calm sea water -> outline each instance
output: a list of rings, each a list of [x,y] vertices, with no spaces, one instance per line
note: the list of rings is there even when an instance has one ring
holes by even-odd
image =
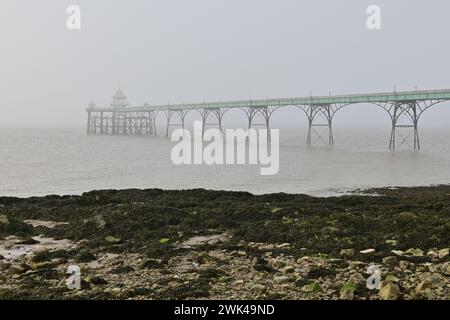
[[[450,182],[450,129],[423,128],[421,135],[423,150],[419,152],[407,150],[393,152],[387,151],[388,130],[384,128],[335,128],[336,145],[332,146],[317,145],[310,148],[305,146],[306,128],[280,130],[280,170],[276,176],[260,176],[258,166],[208,166],[204,165],[174,166],[170,159],[170,151],[174,144],[163,137],[97,136],[87,136],[83,128],[60,129],[48,128],[4,129],[0,130],[0,196],[28,196],[52,194],[77,194],[94,189],[125,188],[155,188],[173,189],[200,188],[231,190],[243,190],[255,193],[285,192],[318,195],[330,195],[357,188],[384,186],[400,186],[446,184]]]

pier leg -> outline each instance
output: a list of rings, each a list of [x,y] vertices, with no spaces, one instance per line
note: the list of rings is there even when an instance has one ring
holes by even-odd
[[[91,132],[91,112],[89,111],[88,110],[87,126],[87,134],[89,135]]]
[[[169,137],[169,127],[172,126],[178,126],[184,129],[185,125],[185,118],[187,114],[190,111],[186,110],[173,110],[175,111],[170,110],[164,113],[166,113],[167,124],[166,129],[166,137]],[[178,124],[171,124],[170,121],[173,116],[175,113],[179,116],[180,120],[180,123]]]
[[[112,113],[111,124],[111,130],[113,135],[115,135],[117,130],[116,121],[116,113],[114,112]]]
[[[150,116],[152,127],[154,137],[155,136],[157,136],[157,132],[156,121],[157,112],[152,112],[151,111]]]
[[[166,115],[167,124],[166,127],[166,132],[165,136],[168,137],[169,137],[169,133],[170,119],[172,118],[173,114],[173,112],[169,110],[165,113]]]
[[[407,140],[409,135],[402,135],[400,129],[406,129],[413,130],[413,144],[412,148],[419,151],[421,147],[418,129],[418,124],[421,113],[427,108],[421,109],[416,101],[406,101],[404,102],[397,102],[383,107],[389,114],[391,118],[392,124],[389,147],[390,150],[396,150],[397,147],[404,145],[411,147]],[[397,145],[397,135],[401,138],[400,145]]]
[[[315,142],[312,138],[314,132],[317,136],[316,141],[321,140],[326,144],[330,145],[334,145],[334,138],[332,126],[332,122],[334,114],[339,108],[333,109],[333,106],[329,105],[312,105],[308,106],[298,106],[306,113],[308,121],[308,132],[306,142],[306,146],[311,146]],[[328,139],[326,140],[318,133],[314,130],[315,127],[319,127],[326,128],[328,132]],[[320,116],[324,122],[316,122]]]
[[[104,134],[105,133],[104,130],[104,115],[102,111],[100,114],[100,134]]]

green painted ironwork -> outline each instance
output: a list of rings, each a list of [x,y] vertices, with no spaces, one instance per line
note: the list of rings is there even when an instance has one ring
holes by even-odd
[[[363,94],[319,96],[315,97],[279,98],[265,99],[228,101],[220,102],[209,102],[195,103],[158,105],[134,106],[119,108],[115,108],[111,106],[104,107],[90,106],[86,111],[101,112],[115,111],[120,112],[138,112],[151,111],[174,110],[204,109],[239,108],[283,107],[284,106],[301,106],[320,105],[343,104],[370,103],[389,103],[413,101],[446,100],[450,100],[450,88],[443,90],[432,90],[420,91]]]

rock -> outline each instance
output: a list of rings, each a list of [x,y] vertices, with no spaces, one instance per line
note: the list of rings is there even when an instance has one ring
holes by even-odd
[[[361,250],[360,253],[363,254],[367,254],[374,253],[375,251],[375,249],[364,249],[366,250]]]
[[[113,236],[107,236],[105,239],[106,242],[113,244],[118,244],[122,241],[121,240],[120,238],[117,238]]]
[[[62,258],[55,258],[50,261],[53,266],[57,266],[63,264],[65,264],[67,262],[66,259]]]
[[[238,281],[237,279],[234,283],[238,285],[244,284],[244,280],[240,279]]]
[[[250,289],[255,292],[259,294],[261,294],[265,292],[266,291],[266,287],[263,285],[259,284],[255,284],[251,286]]]
[[[106,285],[108,282],[102,278],[97,276],[89,276],[85,278],[85,281],[90,284],[97,285]]]
[[[9,269],[9,272],[12,274],[21,274],[26,272],[27,270],[28,269],[24,266],[20,264],[12,264]]]
[[[353,257],[355,254],[355,250],[353,249],[343,249],[340,251],[340,255],[342,256],[349,257]]]
[[[353,274],[349,277],[349,283],[357,284],[361,284],[366,282],[366,277],[365,277],[360,273],[357,272]]]
[[[98,229],[104,229],[104,228],[106,225],[106,223],[102,215],[95,215],[93,219]]]
[[[278,276],[273,278],[273,283],[276,284],[283,284],[288,283],[292,280],[289,277],[285,276]]]
[[[199,253],[197,257],[195,259],[196,262],[201,265],[208,263],[211,260],[209,255],[207,253],[201,252],[203,253]]]
[[[385,278],[385,281],[389,282],[393,282],[394,283],[399,281],[399,280],[395,275],[391,274],[387,274]]]
[[[272,268],[266,260],[260,257],[254,257],[252,260],[251,265],[254,270],[259,271],[265,271],[270,272],[274,270]]]
[[[23,245],[31,245],[40,243],[39,241],[31,237],[28,237],[24,239],[17,242],[16,243],[16,244]]]
[[[407,269],[409,265],[409,262],[403,260],[399,262],[399,267],[403,270]]]
[[[438,254],[439,258],[440,259],[447,258],[445,257],[449,256],[450,252],[450,249],[448,248],[443,249],[439,250]]]
[[[46,261],[47,262],[40,262],[34,263],[30,265],[33,270],[48,269],[52,268],[54,266],[51,263]]]
[[[342,287],[340,291],[340,299],[343,300],[353,300],[354,298],[354,294],[357,288],[353,283],[348,283]]]
[[[274,258],[269,261],[269,264],[274,268],[278,269],[283,267],[286,266],[286,263],[283,261],[279,259]]]
[[[415,289],[415,292],[418,293],[423,293],[428,289],[432,289],[433,287],[433,283],[428,279],[427,279],[420,282]]]
[[[295,268],[292,266],[286,266],[281,269],[282,272],[288,274],[286,273],[291,273],[295,272]]]
[[[392,246],[396,246],[398,244],[398,240],[386,240],[385,243]]]
[[[447,275],[450,275],[450,262],[445,262],[445,264],[444,262],[440,268],[441,272]]]
[[[305,292],[312,293],[321,291],[322,289],[318,283],[317,282],[313,282],[313,283],[303,286],[302,289]]]
[[[439,253],[433,250],[429,250],[427,253],[427,257],[431,258],[433,260],[438,260],[439,258]]]
[[[434,288],[438,288],[443,287],[445,283],[444,280],[443,276],[438,273],[433,273],[429,278],[430,282],[432,283]]]
[[[391,267],[397,265],[397,261],[398,262],[396,257],[394,256],[389,256],[382,259],[383,264]]]
[[[271,244],[266,244],[268,245],[260,245],[258,248],[259,250],[264,251],[271,251],[275,249],[275,245]]]
[[[6,262],[0,260],[0,271],[4,271],[9,269],[11,265],[10,263]]]
[[[391,250],[392,253],[398,256],[403,256],[405,254],[404,251],[400,250]]]
[[[421,257],[425,255],[424,254],[423,250],[416,248],[412,248],[408,249],[405,253],[405,254],[417,257]]]
[[[417,218],[416,214],[415,214],[411,212],[401,212],[395,215],[399,218],[406,221],[411,220],[415,220]]]
[[[399,298],[399,294],[400,294],[398,286],[390,282],[387,283],[380,288],[379,295],[383,300],[396,300]]]
[[[289,243],[284,243],[276,245],[276,248],[281,249],[286,249],[291,247],[291,244]]]
[[[161,286],[157,283],[153,283],[151,287],[152,290],[155,290],[159,288]]]
[[[219,234],[204,236],[195,236],[185,241],[178,245],[179,248],[188,249],[198,246],[205,245],[213,245],[221,243],[225,243],[231,239],[231,235],[227,233],[222,233],[224,234]]]
[[[162,268],[162,264],[160,260],[159,259],[147,258],[143,258],[139,264],[139,268],[144,269],[158,269]]]
[[[0,225],[3,225],[1,224],[5,225],[9,224],[9,220],[7,216],[5,215],[0,215]]]

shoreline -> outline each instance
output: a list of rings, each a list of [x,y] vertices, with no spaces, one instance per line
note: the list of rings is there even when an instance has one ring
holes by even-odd
[[[186,190],[135,189],[90,191],[78,196],[50,196],[24,198],[0,197],[0,252],[16,254],[0,256],[0,299],[294,299],[448,299],[450,295],[449,266],[450,228],[450,185],[425,187],[392,187],[355,190],[364,193],[325,197],[280,193],[256,195],[245,192],[217,191],[200,189]],[[69,265],[81,266],[82,290],[69,290],[66,285],[66,272]],[[381,289],[370,289],[366,286],[368,266],[378,264],[381,272]]]

